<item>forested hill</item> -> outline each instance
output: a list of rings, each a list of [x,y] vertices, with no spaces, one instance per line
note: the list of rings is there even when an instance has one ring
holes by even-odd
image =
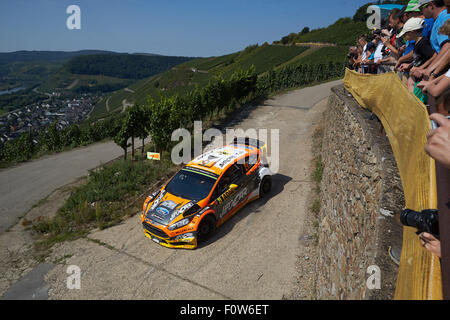
[[[77,56],[86,55],[112,53],[108,51],[94,50],[82,50],[80,51],[69,52],[61,51],[27,51],[5,52],[0,53],[0,65],[5,64],[17,62],[32,62],[36,61],[45,62],[55,62],[68,60]]]
[[[70,60],[64,67],[67,71],[73,74],[92,75],[101,75],[125,79],[141,79],[161,73],[181,63],[187,62],[193,58],[186,57],[163,56],[155,55],[126,54],[97,54],[93,55],[79,56]]]

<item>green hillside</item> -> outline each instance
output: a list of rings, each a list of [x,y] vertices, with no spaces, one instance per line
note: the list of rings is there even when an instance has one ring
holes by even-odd
[[[195,59],[179,65],[163,73],[137,82],[124,89],[115,92],[108,98],[97,105],[96,109],[116,111],[121,109],[125,100],[128,103],[144,103],[149,95],[155,100],[158,100],[160,93],[169,96],[173,94],[183,94],[193,89],[197,86],[202,87],[206,85],[212,79],[216,76],[222,75],[226,79],[236,70],[247,70],[254,64],[257,74],[261,74],[285,63],[305,52],[309,48],[305,47],[269,45],[267,43],[261,46],[255,45],[249,46],[245,50],[223,56]],[[97,116],[102,116],[102,112],[98,111],[94,111]],[[106,108],[106,100],[108,101],[108,108]]]
[[[301,33],[297,34],[293,33],[283,38],[279,41],[273,43],[286,44],[305,43],[309,42],[330,43],[340,45],[347,45],[345,46],[353,45],[356,41],[357,37],[362,34],[367,33],[367,27],[365,22],[359,21],[355,21],[350,18],[341,18],[332,25],[326,28],[316,29],[306,33]]]
[[[342,18],[338,20],[333,24],[325,28],[321,28],[312,30],[308,27],[297,33],[291,33],[285,36],[280,40],[274,42],[274,44],[281,44],[286,45],[300,43],[307,43],[311,42],[316,43],[327,43],[345,46],[354,45],[358,36],[365,34],[369,31],[367,28],[366,22],[370,14],[367,14],[367,8],[371,5],[391,4],[406,5],[410,0],[379,0],[370,2],[358,8],[352,18],[348,17]]]
[[[332,47],[323,47],[318,49],[312,54],[307,55],[299,59],[291,63],[295,65],[302,64],[310,64],[329,63],[329,62],[346,64],[347,60],[348,46],[336,46]]]
[[[74,52],[50,51],[21,51],[5,53],[0,53],[0,91],[20,86],[29,87],[46,82],[49,78],[60,70],[67,61],[75,57],[85,55],[112,53],[112,52],[93,50],[83,50]]]
[[[126,79],[142,79],[165,71],[181,63],[191,60],[193,58],[183,57],[151,55],[127,54],[97,54],[95,55],[87,55],[75,57],[65,64],[64,68],[69,72],[73,74],[94,75],[102,75]]]
[[[68,61],[49,77],[38,89],[43,92],[64,91],[70,91],[76,93],[108,93],[119,90],[128,86],[140,79],[155,75],[165,71],[181,63],[193,59],[188,57],[174,57],[155,55],[107,53],[109,54],[99,54],[78,56]]]

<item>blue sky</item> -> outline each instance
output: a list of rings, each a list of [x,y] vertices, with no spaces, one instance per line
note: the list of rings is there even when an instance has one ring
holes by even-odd
[[[318,1],[288,0],[109,0],[0,0],[0,52],[8,52],[20,50],[53,50],[72,51],[86,49],[97,49],[121,52],[142,52],[172,55],[204,57],[222,55],[241,50],[250,44],[272,42],[292,32],[299,32],[306,26],[312,28],[325,27],[333,23],[339,18],[353,15],[358,7],[370,1],[366,0],[324,0]],[[81,30],[67,30],[66,21],[69,16],[66,12],[66,7],[75,4],[81,8]]]

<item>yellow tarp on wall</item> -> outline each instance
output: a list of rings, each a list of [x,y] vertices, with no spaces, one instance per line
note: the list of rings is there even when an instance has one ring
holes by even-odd
[[[425,105],[412,95],[394,72],[378,75],[361,74],[347,69],[344,81],[345,88],[350,92],[360,105],[376,114],[381,121],[388,136],[398,167],[404,191],[406,208],[418,211],[437,208],[437,200],[435,168],[435,161],[425,153],[424,148],[427,141],[426,137],[431,128],[429,117]],[[402,252],[395,294],[395,299],[420,299],[435,300],[442,299],[442,289],[441,274],[439,258],[431,254],[421,246],[419,239],[414,228],[404,227]]]

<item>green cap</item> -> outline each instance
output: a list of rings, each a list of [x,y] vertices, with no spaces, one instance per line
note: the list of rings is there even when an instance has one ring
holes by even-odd
[[[418,8],[419,6],[419,0],[412,0],[410,1],[409,1],[405,10],[405,12],[418,12],[422,11]]]

